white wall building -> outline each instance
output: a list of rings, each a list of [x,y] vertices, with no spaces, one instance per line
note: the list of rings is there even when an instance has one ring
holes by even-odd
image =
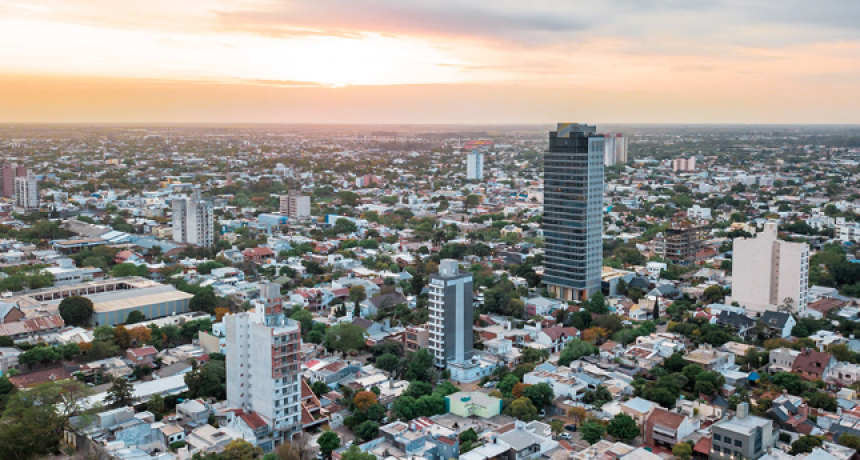
[[[628,138],[620,133],[604,133],[604,166],[612,166],[618,164],[626,164],[627,160]]]
[[[682,157],[674,159],[672,162],[673,172],[687,172],[696,170],[696,158],[692,156],[690,157]]]
[[[467,154],[467,179],[472,180],[483,180],[484,168],[484,154],[477,151]]]
[[[213,204],[200,198],[199,190],[194,198],[176,198],[172,200],[173,217],[172,215],[173,240],[180,243],[193,244],[202,247],[214,247],[214,223]]]
[[[32,171],[28,171],[26,176],[15,177],[15,204],[18,209],[26,210],[39,209],[39,196],[37,178],[33,175]]]
[[[306,218],[311,216],[311,208],[310,197],[302,194],[297,191],[291,191],[288,196],[280,196],[280,213],[288,216],[292,219]]]
[[[267,283],[260,284],[261,299],[255,301],[251,311],[225,316],[227,348],[227,399],[229,406],[259,413],[273,430],[274,443],[276,447],[291,435],[301,429],[301,381],[299,352],[301,348],[300,324],[287,318],[283,315],[279,284]]]
[[[458,261],[449,259],[440,261],[438,273],[430,276],[429,308],[430,350],[438,367],[446,367],[451,361],[464,362],[471,361],[473,353],[473,278],[471,273],[460,273]]]
[[[736,301],[750,313],[761,313],[767,310],[776,310],[782,305],[790,302],[793,312],[801,313],[806,310],[808,297],[807,292],[809,269],[809,246],[805,243],[784,242],[777,239],[777,222],[771,221],[765,224],[764,230],[753,238],[736,238],[734,242],[732,280],[732,296],[726,299],[726,304]]]

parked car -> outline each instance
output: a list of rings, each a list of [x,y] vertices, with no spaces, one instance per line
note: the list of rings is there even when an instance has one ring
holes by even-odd
[[[561,439],[568,440],[572,439],[572,435],[570,433],[564,432],[559,435],[560,440]]]
[[[575,425],[565,425],[565,430],[576,432],[577,430],[577,426]]]

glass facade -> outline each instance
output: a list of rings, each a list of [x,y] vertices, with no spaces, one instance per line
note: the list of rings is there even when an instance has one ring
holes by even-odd
[[[557,132],[550,132],[549,148],[544,157],[544,210],[542,226],[546,243],[544,281],[556,296],[565,300],[576,300],[587,299],[601,288],[603,195],[604,189],[604,137],[596,133],[595,126],[567,123],[559,123]]]

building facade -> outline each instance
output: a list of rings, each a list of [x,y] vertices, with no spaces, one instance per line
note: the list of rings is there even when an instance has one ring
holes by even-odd
[[[673,160],[672,166],[673,168],[673,172],[690,172],[696,170],[696,157],[681,157]]]
[[[311,210],[310,197],[302,194],[299,191],[293,190],[286,196],[280,196],[280,213],[288,216],[292,219],[297,219],[306,218],[311,216]]]
[[[597,134],[594,126],[571,123],[559,123],[557,131],[550,133],[550,144],[544,158],[544,201],[543,230],[546,241],[544,281],[557,298],[570,301],[587,299],[601,288],[602,246],[602,213],[604,186],[604,137]]]
[[[15,179],[18,177],[24,177],[28,175],[28,169],[24,166],[20,166],[13,164],[7,164],[2,167],[2,173],[0,173],[0,188],[4,197],[11,197],[15,196],[16,189],[15,188]]]
[[[15,177],[14,181],[15,195],[15,204],[18,209],[27,210],[39,209],[39,195],[37,179],[31,171],[27,171],[26,175]]]
[[[179,243],[192,244],[201,247],[214,247],[214,221],[213,204],[201,198],[198,190],[194,198],[177,198],[172,200],[173,217],[172,215],[173,240]]]
[[[808,299],[807,291],[809,272],[809,246],[805,243],[784,242],[778,240],[778,227],[776,222],[767,222],[762,231],[753,238],[735,238],[734,245],[732,271],[732,296],[726,299],[726,303],[737,302],[749,312],[760,314],[765,311],[790,310],[789,313],[801,313],[806,310]]]
[[[483,180],[484,168],[484,154],[477,151],[473,151],[467,155],[467,179],[472,180]]]
[[[627,164],[627,158],[628,138],[624,135],[620,133],[603,133],[605,145],[604,154],[604,166],[612,166],[618,164]]]
[[[768,448],[774,446],[779,431],[769,419],[756,416],[748,415],[748,403],[739,403],[737,409],[737,415],[733,418],[725,418],[712,425],[712,446],[709,460],[722,460],[739,459],[755,460],[761,457],[766,453]]]
[[[275,448],[301,429],[301,386],[300,369],[301,329],[300,324],[283,316],[280,286],[275,283],[262,283],[260,289],[260,299],[255,301],[251,311],[225,316],[227,363],[227,400],[230,407],[260,414],[269,426]]]
[[[430,334],[429,345],[437,367],[444,368],[451,361],[464,362],[471,359],[473,352],[473,278],[471,273],[460,273],[458,261],[449,259],[440,261],[438,273],[430,276],[429,289],[429,304],[430,308],[429,325]]]

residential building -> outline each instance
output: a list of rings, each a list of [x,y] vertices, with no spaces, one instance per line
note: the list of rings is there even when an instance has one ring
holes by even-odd
[[[807,348],[800,351],[792,366],[792,372],[798,374],[802,379],[810,381],[824,380],[828,377],[830,370],[836,362],[829,353],[821,352]]]
[[[16,190],[16,177],[24,177],[28,175],[29,171],[27,167],[13,164],[5,164],[2,168],[2,175],[0,175],[0,182],[2,182],[2,196],[7,197],[11,197],[15,196]]]
[[[470,272],[460,273],[458,261],[449,259],[440,261],[438,273],[431,275],[429,284],[430,292],[429,296],[430,314],[428,326],[430,331],[430,350],[434,357],[436,366],[443,368],[451,361],[464,362],[470,360],[473,354],[473,278]]]
[[[680,157],[672,160],[672,166],[673,172],[690,172],[696,170],[696,158],[691,156],[689,157]]]
[[[841,362],[836,362],[830,370],[827,378],[828,382],[840,386],[845,387],[850,386],[859,381],[860,381],[860,365],[851,363]]]
[[[773,373],[780,372],[791,372],[795,361],[800,352],[800,351],[787,348],[779,348],[775,349],[772,349],[769,354],[769,361],[768,370]]]
[[[694,422],[684,415],[678,414],[656,406],[645,418],[642,431],[644,443],[651,445],[664,445],[670,447],[681,442],[685,438],[697,430],[699,424]]]
[[[627,157],[628,139],[624,134],[618,133],[603,133],[605,146],[604,151],[604,166],[612,166],[618,164],[627,164]]]
[[[472,180],[483,180],[484,170],[484,154],[476,150],[467,155],[467,179]]]
[[[694,364],[698,364],[708,371],[712,371],[729,367],[734,364],[734,354],[718,350],[709,345],[703,345],[684,356],[684,359]]]
[[[757,460],[771,447],[775,444],[779,431],[770,419],[754,416],[748,414],[748,403],[739,403],[735,418],[724,418],[711,426],[712,436],[712,445],[710,455],[710,460],[727,460],[741,458],[751,460]]]
[[[292,219],[301,219],[311,217],[311,208],[310,197],[303,194],[299,191],[295,190],[291,190],[287,196],[280,196],[280,213],[288,216]]]
[[[786,394],[782,394],[773,401],[770,409],[766,411],[765,416],[769,418],[781,429],[790,431],[796,433],[802,432],[809,433],[815,425],[808,421],[809,407],[802,397]]]
[[[794,327],[797,323],[793,316],[785,312],[769,311],[765,311],[762,315],[759,321],[761,324],[767,328],[770,337],[787,338],[791,336]]]
[[[534,342],[547,346],[550,353],[555,353],[560,352],[569,341],[579,337],[580,333],[578,329],[571,327],[553,326],[555,327],[545,328],[538,332]]]
[[[702,249],[702,245],[705,237],[705,227],[688,220],[672,221],[669,227],[656,236],[655,243],[655,250],[660,256],[677,264],[687,265],[695,261],[697,253]]]
[[[254,301],[252,310],[226,316],[224,320],[226,328],[227,348],[227,400],[230,407],[238,408],[247,412],[254,411],[263,417],[270,426],[275,447],[301,429],[301,386],[299,354],[301,346],[301,329],[300,324],[287,318],[283,315],[280,285],[266,282],[260,284],[260,299]]]
[[[651,401],[637,397],[620,404],[621,412],[629,416],[634,419],[639,427],[643,426],[647,417],[658,405]]]
[[[809,246],[805,243],[786,242],[778,240],[778,222],[770,221],[765,224],[763,231],[752,238],[735,238],[734,245],[732,271],[732,296],[726,299],[726,303],[737,302],[749,312],[760,314],[768,310],[776,311],[785,310],[791,313],[802,313],[806,310],[808,298],[807,293],[809,270]]]
[[[488,418],[501,414],[502,408],[502,399],[493,397],[481,392],[460,392],[449,395],[445,397],[445,403],[447,412],[466,417],[479,416],[477,417]]]
[[[173,240],[179,243],[192,244],[201,247],[211,247],[215,244],[214,235],[214,223],[213,204],[209,201],[203,200],[198,190],[193,198],[174,198],[172,202],[173,216],[172,215]]]
[[[422,348],[428,348],[429,344],[430,333],[428,328],[419,326],[407,326],[404,335],[404,348],[407,353],[415,352]]]
[[[597,134],[594,126],[571,123],[559,123],[556,131],[549,133],[549,148],[544,157],[544,210],[542,227],[546,242],[544,281],[553,295],[567,301],[588,299],[601,289],[603,196],[604,188],[603,178],[604,140],[602,135]]]
[[[32,171],[28,171],[26,175],[15,177],[14,181],[15,195],[15,207],[22,210],[33,210],[39,208],[39,198],[38,183],[36,178]]]

